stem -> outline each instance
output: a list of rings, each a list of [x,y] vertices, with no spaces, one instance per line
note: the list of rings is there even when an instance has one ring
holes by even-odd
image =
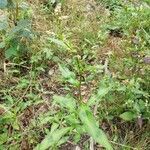
[[[81,89],[81,84],[82,80],[81,79],[81,75],[79,75],[79,90],[78,88],[79,94],[79,99],[81,102],[82,99],[82,97],[81,92],[82,94]]]
[[[17,22],[19,11],[19,5],[17,1],[16,6],[16,20]]]
[[[17,26],[17,21],[19,13],[19,5],[17,1],[16,2],[16,7],[14,15],[14,25]]]
[[[80,66],[79,58],[77,58],[78,69],[79,79],[79,88],[78,86],[79,97],[80,103],[82,99],[81,84],[82,86],[82,72]]]

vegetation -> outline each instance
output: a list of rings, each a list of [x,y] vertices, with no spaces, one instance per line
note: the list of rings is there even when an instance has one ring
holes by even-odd
[[[76,0],[0,0],[0,104],[0,150],[28,150],[32,149],[37,150],[57,149],[66,150],[80,149],[91,150],[97,149],[120,150],[143,150],[149,149],[149,140],[150,106],[149,102],[150,94],[150,80],[149,76],[150,72],[150,27],[150,4],[148,0],[139,1],[135,0],[131,1],[127,0],[84,0],[80,1]]]

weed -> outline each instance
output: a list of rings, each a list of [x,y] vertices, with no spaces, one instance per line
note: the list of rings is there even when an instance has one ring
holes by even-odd
[[[108,0],[106,1],[100,0],[96,2],[92,0],[87,2],[86,0],[80,1],[61,0],[57,1],[50,0],[46,1],[39,1],[28,3],[22,0],[0,0],[0,30],[0,48],[2,56],[2,68],[0,74],[0,149],[33,149],[38,150],[51,149],[76,148],[89,149],[104,148],[109,150],[114,149],[148,149],[148,126],[150,113],[149,98],[149,34],[149,3],[145,1],[139,2]]]

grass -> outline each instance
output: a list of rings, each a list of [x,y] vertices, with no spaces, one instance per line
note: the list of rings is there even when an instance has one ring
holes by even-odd
[[[40,1],[28,2],[29,5],[27,10],[19,10],[18,19],[26,18],[31,20],[31,32],[26,33],[25,36],[21,35],[21,40],[18,38],[20,34],[15,32],[17,30],[12,22],[13,18],[9,18],[10,27],[5,31],[0,32],[1,36],[0,43],[5,41],[5,47],[0,48],[5,54],[5,64],[3,61],[0,74],[0,149],[16,150],[20,148],[25,150],[34,149],[42,150],[47,148],[54,149],[71,149],[79,147],[85,149],[110,149],[109,142],[114,149],[123,150],[127,150],[134,149],[141,150],[149,148],[149,88],[150,90],[149,81],[149,63],[143,61],[145,58],[149,59],[149,41],[150,37],[149,26],[149,4],[145,2],[115,1],[88,1],[84,0],[80,1],[63,0],[54,8],[49,4]],[[106,136],[97,135],[96,132],[103,134],[102,129],[108,138],[108,143]],[[16,29],[13,36],[10,33],[11,28]],[[18,39],[18,45],[13,44],[15,39]],[[22,28],[30,30],[28,25]],[[106,139],[102,143],[99,139]],[[8,49],[12,47],[11,52]],[[16,49],[17,53],[13,51]]]

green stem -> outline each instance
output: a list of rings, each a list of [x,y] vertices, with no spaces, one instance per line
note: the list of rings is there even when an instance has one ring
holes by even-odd
[[[82,94],[81,89],[81,81],[82,83],[81,74],[79,77],[79,90],[78,88],[79,94],[79,99],[81,102],[82,98],[81,92]]]
[[[17,21],[19,13],[19,5],[17,1],[16,3],[16,8],[14,14],[14,23],[16,27],[17,25]]]
[[[82,97],[82,93],[81,89],[82,81],[82,71],[81,71],[79,58],[77,58],[78,69],[79,79],[79,85],[78,89],[79,95],[79,100],[81,103]]]

